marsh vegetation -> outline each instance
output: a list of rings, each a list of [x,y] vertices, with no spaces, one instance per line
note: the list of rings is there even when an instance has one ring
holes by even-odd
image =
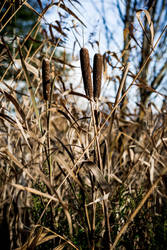
[[[117,54],[108,50],[101,54],[99,42],[94,43],[94,54],[90,53],[89,40],[81,45],[77,39],[78,33],[74,22],[72,27],[79,49],[68,53],[65,45],[69,30],[65,29],[68,18],[76,20],[77,24],[86,29],[77,10],[80,3],[74,0],[64,1],[36,1],[35,6],[33,1],[5,1],[0,6],[1,37],[0,44],[0,191],[0,229],[1,243],[8,249],[134,249],[165,249],[167,242],[167,119],[166,92],[158,89],[164,81],[167,62],[164,60],[158,65],[164,50],[166,38],[166,26],[161,27],[153,20],[156,5],[161,1],[156,1],[145,10],[136,11],[138,23],[142,33],[141,46],[130,46],[134,39],[133,34],[128,25],[133,23],[135,19],[129,20],[131,8],[138,8],[133,4],[139,1],[126,1],[126,18],[124,22],[124,44],[121,53]],[[138,89],[138,95],[140,100],[133,108],[127,104],[133,97],[129,95],[130,91],[135,85]],[[24,10],[30,16],[34,16],[26,30],[26,23],[20,28],[17,17],[24,16]],[[57,8],[57,15],[54,23],[50,24],[45,19],[45,13],[53,8]],[[131,55],[135,51],[140,51],[138,67],[134,67]],[[103,96],[103,89],[110,85],[115,85],[116,92],[111,93],[107,96]],[[162,97],[163,101],[161,107],[151,100],[152,93]],[[151,76],[148,66],[153,67],[155,62],[158,72]],[[76,80],[75,76],[77,68],[75,61],[80,61],[80,75]],[[78,104],[78,100],[86,105],[86,109]],[[117,75],[112,76],[115,69]],[[114,96],[112,101],[109,96]],[[13,23],[15,19],[15,28]]]

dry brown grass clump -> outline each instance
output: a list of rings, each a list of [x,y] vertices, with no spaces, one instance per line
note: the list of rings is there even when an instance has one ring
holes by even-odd
[[[53,6],[51,2],[42,12],[35,24],[34,33],[30,31],[17,46],[16,53],[12,55],[12,62],[9,57],[7,62],[2,55],[0,60],[6,68],[1,78],[0,99],[1,104],[0,115],[0,233],[5,249],[99,249],[143,249],[156,248],[160,244],[165,242],[166,238],[167,209],[166,200],[167,187],[166,183],[167,141],[167,122],[165,101],[161,110],[151,103],[143,109],[144,117],[140,120],[138,111],[127,107],[123,116],[120,108],[120,104],[124,96],[128,95],[128,89],[121,95],[126,78],[130,75],[129,65],[120,68],[124,71],[122,79],[118,75],[114,81],[118,86],[114,103],[107,97],[103,98],[98,102],[101,90],[102,66],[102,57],[99,53],[94,55],[93,76],[93,86],[92,88],[91,70],[88,50],[83,47],[80,51],[81,68],[86,96],[72,89],[68,72],[74,68],[68,61],[66,51],[58,48],[60,39],[54,40],[54,34],[48,34],[45,29],[45,36],[38,41],[39,46],[35,47],[36,35],[41,33],[42,28],[39,24],[39,20],[48,8]],[[91,100],[91,110],[84,110],[78,106],[75,98],[85,98]],[[79,20],[62,2],[56,6]],[[134,76],[129,90],[137,80],[142,70]],[[57,21],[58,26],[56,30],[63,36],[65,34]],[[29,46],[24,43],[32,35]],[[6,80],[6,75],[10,75],[11,84]],[[13,62],[17,62],[20,67],[12,67]],[[27,3],[26,8],[33,9]],[[41,58],[44,58],[41,69]],[[105,61],[110,67],[110,61]],[[51,96],[51,82],[53,87]],[[157,112],[152,112],[155,107]],[[5,45],[9,45],[7,40]],[[104,82],[105,87],[108,82]],[[51,26],[50,30],[55,27]]]

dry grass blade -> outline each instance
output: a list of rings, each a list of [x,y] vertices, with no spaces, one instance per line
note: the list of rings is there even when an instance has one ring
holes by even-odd
[[[66,146],[67,145],[63,145],[65,144],[57,137],[56,138],[58,141],[62,146],[67,153],[72,162],[74,163],[74,157],[72,153],[70,152]]]
[[[103,190],[103,191],[108,192],[110,191],[110,186],[105,179],[105,178],[100,169],[92,162],[88,161],[89,162],[85,162],[84,166],[85,168],[90,170],[93,174],[95,178],[95,179]]]
[[[119,100],[123,87],[125,83],[125,82],[128,72],[130,66],[130,62],[128,62],[126,66],[124,71],[122,80],[119,86],[119,87],[116,97],[114,106],[116,106]]]
[[[6,49],[7,53],[9,57],[13,63],[15,67],[16,67],[15,63],[14,63],[12,55],[10,50],[9,45],[7,45],[2,35],[1,40],[3,44]]]
[[[70,91],[69,93],[70,95],[74,95],[82,97],[88,99],[86,100],[90,100],[91,99],[87,96],[81,93],[74,91]]]
[[[85,206],[89,206],[102,201],[107,200],[108,200],[109,196],[110,193],[106,193],[108,194],[105,194],[101,197],[97,198],[95,201],[91,202]]]
[[[23,121],[25,121],[25,115],[23,110],[16,99],[10,94],[5,91],[4,92],[5,96],[12,102],[19,114]]]
[[[65,249],[63,248],[67,245],[66,241],[65,243],[63,243],[52,250],[60,250]]]
[[[15,117],[17,125],[18,125],[18,127],[20,130],[29,148],[31,151],[31,147],[28,141],[28,138],[24,131],[22,124],[20,122],[17,117]]]
[[[8,0],[5,0],[2,5],[0,9],[0,11],[1,13],[5,5]]]
[[[39,5],[41,10],[43,10],[43,6],[41,0],[37,0],[37,1]]]
[[[91,71],[90,64],[89,53],[87,49],[85,48],[81,48],[80,53],[80,58],[81,68],[83,80],[85,92],[88,97],[91,98],[93,97],[93,90],[92,86]]]
[[[5,12],[0,20],[1,23],[2,21],[5,17],[11,8],[12,7],[12,3]],[[2,9],[3,9],[3,8],[2,7]]]
[[[154,34],[154,28],[153,23],[151,19],[151,17],[148,11],[144,9],[142,10],[138,10],[136,13],[137,18],[139,22],[139,23],[141,26],[148,40],[149,41],[146,30],[145,29],[140,18],[141,13],[144,12],[146,16],[150,29],[151,35],[151,45],[153,48]]]
[[[12,161],[23,171],[27,174],[30,178],[31,179],[34,181],[35,181],[34,177],[31,175],[27,169],[25,169],[24,165],[22,165],[12,153],[6,148],[1,148],[0,151],[1,152],[8,156],[10,159]]]
[[[13,88],[10,86],[5,82],[1,82],[4,86],[12,92],[16,92],[15,93],[20,95],[23,96],[29,96],[27,95],[26,94],[21,92],[22,91],[18,91]],[[3,93],[3,90],[0,89],[0,92]]]
[[[40,238],[39,239],[39,240],[36,245],[37,246],[42,244],[46,242],[56,238],[58,236],[56,235],[47,235],[47,233],[42,233]],[[31,250],[31,245],[30,248]]]
[[[63,249],[62,246],[69,245],[73,247],[73,248],[78,250],[78,249],[71,241],[60,235],[54,232],[47,228],[40,225],[35,225],[35,226],[32,231],[29,238],[22,247],[16,249],[16,250],[20,250],[33,249],[38,246],[46,242],[54,239],[58,237],[59,238],[65,242],[61,244],[55,248],[53,249]]]
[[[63,240],[68,244],[74,248],[74,249],[79,250],[78,247],[75,246],[71,241],[60,235],[45,227],[42,227],[48,232],[49,232]]]
[[[77,66],[73,65],[67,61],[57,57],[54,56],[52,57],[53,61],[60,63],[60,64],[69,66],[71,68],[77,68]]]
[[[103,60],[103,56],[100,54],[95,54],[94,58],[93,71],[93,88],[94,100],[98,99],[100,96],[101,88],[102,72]]]
[[[40,16],[40,15],[29,3],[25,2],[24,3],[25,7],[26,6],[31,10],[37,15]]]
[[[67,37],[66,33],[64,32],[59,22],[57,21],[58,26],[54,25],[51,25],[51,27],[52,27],[63,36],[66,37]]]
[[[134,84],[140,88],[146,89],[146,91],[149,90],[147,91],[153,92],[161,96],[166,98],[166,95],[163,94],[158,91],[147,85],[147,86],[143,83],[139,82],[141,83],[138,83]],[[167,69],[167,64],[166,67]]]
[[[58,110],[59,113],[61,114],[72,124],[71,118],[70,118],[68,114],[67,114],[63,111],[62,110]]]
[[[120,101],[119,98],[120,100],[120,96],[122,92],[122,90],[124,86],[125,82],[128,72],[130,64],[129,62],[128,62],[125,68],[123,75],[122,81],[121,81],[118,89],[117,94],[115,99],[114,108],[117,107],[117,106]],[[109,133],[111,134],[112,129],[115,116],[116,109],[113,109],[112,117],[110,125],[110,131]],[[111,137],[109,137],[109,146],[111,143]]]
[[[2,27],[1,26],[0,33],[12,19],[20,9],[23,5],[24,3],[25,2],[28,1],[26,0],[23,2],[22,1],[22,5],[21,3],[20,5],[10,17]],[[11,4],[9,8],[11,8],[12,4]]]
[[[155,171],[155,160],[151,155],[150,159],[149,164],[150,162],[150,180],[151,184],[153,184]]]
[[[82,189],[83,191],[84,189],[84,187],[83,186],[74,173],[74,172],[66,163],[63,158],[61,158],[57,156],[56,160],[60,165],[66,169],[68,173],[73,179]]]
[[[56,202],[60,201],[59,200],[53,196],[50,195],[46,193],[44,193],[33,188],[23,186],[19,184],[11,184],[11,185],[20,190],[26,191],[39,196],[46,198],[50,200],[52,200]]]
[[[37,245],[41,236],[43,229],[41,226],[38,230],[38,232],[36,229],[36,235],[32,237],[27,241],[26,241],[24,245],[19,248],[15,249],[18,250],[23,250],[30,249],[34,249]]]
[[[78,20],[82,25],[86,27],[86,26],[77,15],[64,4],[59,2],[54,5],[57,5],[61,8],[65,10],[67,12],[72,16]]]
[[[16,123],[12,118],[7,115],[3,113],[0,113],[0,119],[3,119],[7,121],[11,124],[14,125]]]
[[[27,70],[33,74],[35,74],[33,75],[37,78],[35,79],[39,79],[39,73],[37,69],[29,63],[24,60]],[[19,59],[15,59],[14,62],[15,62],[20,66],[22,66],[21,60]],[[18,74],[21,74],[21,70],[20,73]],[[25,57],[28,58],[28,56]],[[17,77],[18,79],[18,76]]]
[[[51,88],[50,73],[50,64],[49,60],[45,59],[43,59],[42,66],[42,80],[43,90],[43,94],[44,98],[46,101],[49,100]]]
[[[40,131],[41,129],[41,128],[39,116],[39,112],[37,106],[37,105],[34,94],[31,83],[30,77],[27,69],[24,60],[21,50],[20,45],[19,46],[19,52],[21,60],[22,65],[26,80],[28,87],[28,89],[30,93],[31,98],[34,111],[35,111],[36,117],[38,119],[39,125]]]

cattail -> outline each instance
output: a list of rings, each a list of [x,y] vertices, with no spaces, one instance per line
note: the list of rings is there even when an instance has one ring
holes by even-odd
[[[93,88],[94,100],[98,99],[100,95],[101,90],[101,86],[102,72],[103,59],[102,55],[98,54],[95,54],[94,58],[93,69]]]
[[[85,48],[81,48],[80,52],[80,56],[81,68],[83,80],[85,92],[88,97],[92,99],[93,97],[93,92],[91,76],[90,62],[89,57],[89,53],[87,49]]]
[[[50,65],[49,60],[45,59],[43,59],[42,66],[42,77],[43,91],[43,95],[45,100],[48,100],[50,95],[51,86],[50,77]]]

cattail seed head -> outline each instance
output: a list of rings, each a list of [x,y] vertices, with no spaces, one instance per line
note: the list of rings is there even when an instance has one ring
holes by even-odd
[[[91,72],[89,56],[89,53],[87,49],[85,48],[81,48],[80,52],[80,56],[81,68],[83,80],[85,92],[88,97],[92,99],[93,97],[93,90],[92,85]]]
[[[101,86],[102,72],[103,58],[101,54],[95,54],[94,58],[93,69],[93,88],[94,100],[98,99],[100,95],[101,90]]]
[[[50,77],[50,65],[49,60],[45,59],[43,59],[42,64],[42,78],[43,92],[43,96],[45,100],[48,100],[50,95],[51,86]]]

